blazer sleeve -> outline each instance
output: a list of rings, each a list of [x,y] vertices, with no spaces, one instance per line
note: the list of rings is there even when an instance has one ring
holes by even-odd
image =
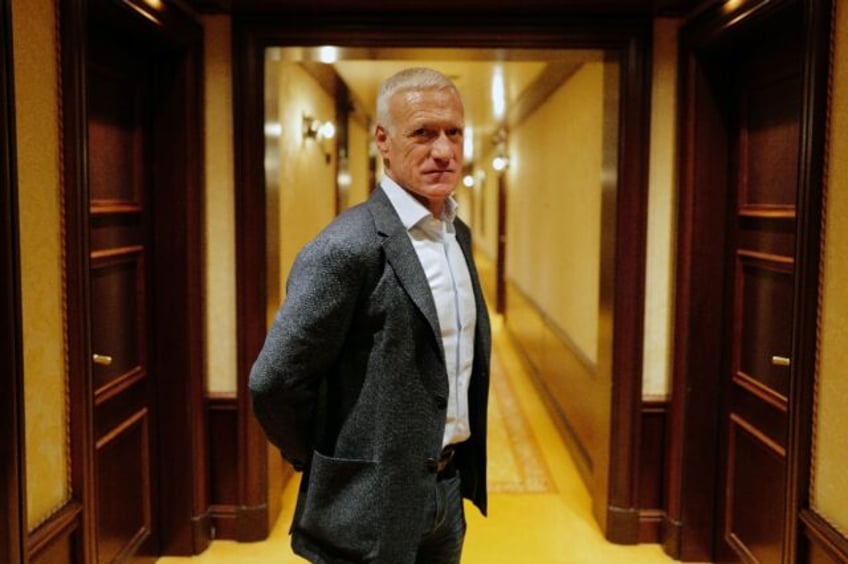
[[[287,282],[287,294],[250,373],[249,386],[255,414],[270,441],[280,448],[282,454],[297,470],[301,470],[311,457],[314,417],[321,380],[331,369],[344,343],[356,305],[363,269],[359,267],[354,248],[338,237],[318,237],[303,248],[296,258]]]

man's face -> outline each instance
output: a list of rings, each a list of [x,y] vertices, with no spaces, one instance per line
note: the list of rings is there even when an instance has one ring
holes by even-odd
[[[375,138],[389,176],[437,215],[441,212],[442,205],[458,184],[462,171],[464,114],[460,99],[452,92],[440,90],[402,92],[392,99],[389,107],[393,120],[393,128],[391,133],[378,124]]]

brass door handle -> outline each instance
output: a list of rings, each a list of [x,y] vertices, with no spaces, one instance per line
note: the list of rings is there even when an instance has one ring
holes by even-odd
[[[95,352],[92,356],[93,363],[105,366],[110,366],[113,360],[111,356],[96,354]]]
[[[771,359],[772,365],[779,366],[788,367],[792,364],[790,358],[781,356],[774,355]]]

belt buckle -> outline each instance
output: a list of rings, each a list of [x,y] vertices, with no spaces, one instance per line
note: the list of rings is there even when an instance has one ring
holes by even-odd
[[[437,473],[442,473],[450,464],[454,458],[455,450],[453,446],[449,445],[443,450],[438,460],[437,465]]]

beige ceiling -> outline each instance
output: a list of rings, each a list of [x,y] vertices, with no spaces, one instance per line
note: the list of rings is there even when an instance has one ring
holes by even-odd
[[[502,74],[506,101],[514,101],[544,69],[546,62],[514,62],[500,63],[481,61],[435,61],[382,60],[378,61],[340,61],[334,65],[338,73],[370,113],[374,110],[377,90],[382,81],[392,74],[411,65],[431,67],[450,77],[459,89],[465,105],[467,125],[477,128],[492,126],[495,119],[492,95],[492,85],[498,68]]]
[[[383,80],[398,70],[411,66],[427,66],[437,69],[452,78],[457,85],[463,98],[466,115],[466,126],[474,130],[476,151],[485,150],[484,146],[503,124],[503,116],[496,116],[493,111],[492,86],[496,72],[502,74],[507,111],[542,74],[549,63],[577,63],[601,59],[602,53],[596,50],[414,48],[336,48],[335,55],[337,59],[332,65],[366,112],[373,116],[377,89]],[[286,47],[275,49],[271,57],[294,61],[322,61],[321,47]]]
[[[487,140],[491,140],[500,125],[493,108],[492,85],[496,71],[502,72],[506,102],[514,101],[521,93],[544,69],[545,62],[519,62],[497,63],[489,61],[437,61],[382,60],[378,61],[341,61],[335,64],[336,70],[354,94],[373,116],[377,90],[382,80],[394,73],[411,65],[431,67],[452,78],[460,91],[466,112],[466,129],[473,133],[475,155],[486,151]]]

